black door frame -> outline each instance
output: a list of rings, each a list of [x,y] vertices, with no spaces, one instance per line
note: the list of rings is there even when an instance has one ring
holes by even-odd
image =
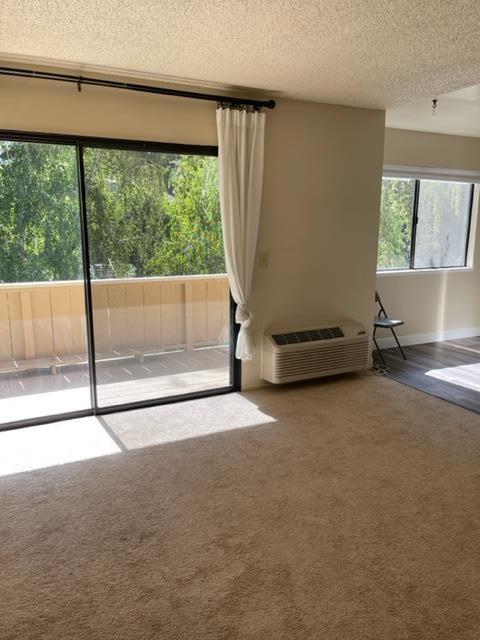
[[[235,321],[235,303],[230,295],[230,384],[224,387],[149,400],[141,400],[120,405],[98,407],[97,393],[94,326],[91,281],[89,264],[87,212],[86,193],[83,153],[85,147],[194,155],[203,155],[218,156],[218,146],[193,145],[124,139],[82,136],[64,134],[7,130],[0,129],[0,141],[34,142],[48,144],[61,144],[75,147],[76,154],[82,258],[85,300],[90,396],[91,394],[91,408],[11,422],[0,425],[0,431],[49,423],[69,419],[106,414],[168,404],[239,391],[241,387],[241,362],[234,357],[239,328]]]

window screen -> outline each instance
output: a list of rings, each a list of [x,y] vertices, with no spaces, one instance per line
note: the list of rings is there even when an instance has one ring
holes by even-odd
[[[470,213],[471,185],[465,183],[425,180],[421,180],[418,201],[418,218],[416,230],[414,268],[429,268],[465,266]]]

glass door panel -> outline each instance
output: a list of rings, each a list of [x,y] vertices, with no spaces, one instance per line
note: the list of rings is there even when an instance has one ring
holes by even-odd
[[[217,181],[217,157],[209,156],[91,147],[85,147],[84,154],[87,217],[98,406],[104,407],[157,399],[228,387],[230,383],[230,297],[225,270]]]
[[[75,146],[1,140],[0,146],[0,424],[33,419],[91,408],[86,336],[86,321],[76,157]]]

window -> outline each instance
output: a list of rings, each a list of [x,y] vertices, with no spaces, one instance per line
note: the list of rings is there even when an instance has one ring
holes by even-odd
[[[0,428],[34,423],[55,416],[90,415],[126,405],[133,407],[233,390],[239,384],[239,363],[234,360],[236,333],[233,323],[233,309],[225,266],[218,188],[217,148],[213,147],[13,133],[0,141],[0,390]]]
[[[395,177],[383,177],[382,188],[377,266],[378,271],[459,267],[466,266],[474,185],[463,182]]]

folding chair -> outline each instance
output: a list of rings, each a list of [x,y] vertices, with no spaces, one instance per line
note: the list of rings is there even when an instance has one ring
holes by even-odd
[[[406,356],[400,344],[395,332],[395,328],[404,324],[404,320],[398,320],[390,319],[377,292],[375,292],[375,301],[379,306],[379,312],[377,316],[374,320],[373,340],[378,354],[384,366],[387,366],[381,350],[376,339],[376,331],[378,328],[390,330],[399,349],[404,360],[407,360]]]

